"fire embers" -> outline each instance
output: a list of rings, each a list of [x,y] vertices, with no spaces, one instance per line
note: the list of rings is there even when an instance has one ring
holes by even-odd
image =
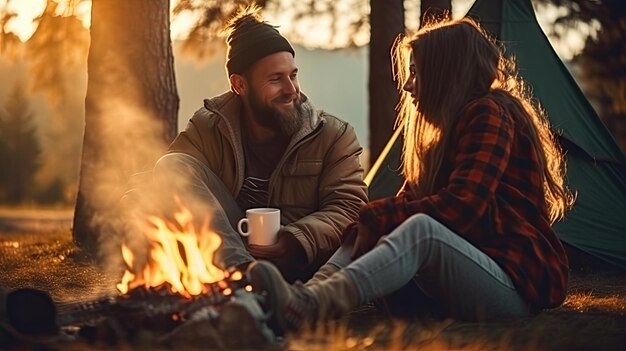
[[[106,343],[112,345],[126,344],[147,346],[177,346],[185,345],[189,348],[213,345],[217,348],[256,347],[272,344],[276,342],[273,332],[266,326],[266,317],[260,306],[256,295],[248,291],[249,287],[244,276],[239,272],[227,274],[224,280],[203,286],[204,293],[189,297],[171,292],[170,287],[163,285],[155,288],[137,287],[125,294],[113,299],[103,300],[74,307],[73,311],[65,309],[59,317],[60,324],[77,326],[76,337],[93,343]]]

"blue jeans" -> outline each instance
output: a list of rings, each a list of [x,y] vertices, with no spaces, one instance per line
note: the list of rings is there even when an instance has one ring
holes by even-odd
[[[531,314],[529,307],[516,290],[509,276],[487,255],[434,219],[424,214],[418,214],[409,218],[388,235],[383,241],[369,252],[354,261],[350,259],[353,243],[349,242],[344,243],[328,262],[342,269],[355,285],[361,304],[381,298],[415,284],[424,295],[443,306],[450,315],[464,319],[471,320],[505,317],[523,317]]]
[[[217,232],[222,237],[222,244],[215,254],[214,264],[223,269],[248,263],[254,260],[247,250],[245,241],[235,229],[238,222],[244,215],[244,211],[240,209],[230,192],[226,188],[222,181],[206,166],[190,155],[179,153],[172,153],[162,156],[157,162],[153,171],[153,180],[158,189],[165,188],[169,192],[177,193],[184,202],[183,205],[190,208],[195,217],[204,214],[210,217],[210,223],[211,229]]]

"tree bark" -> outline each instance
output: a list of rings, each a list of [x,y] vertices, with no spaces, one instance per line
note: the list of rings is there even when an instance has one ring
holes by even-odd
[[[399,96],[392,72],[391,49],[396,37],[405,31],[404,8],[402,0],[370,0],[371,9],[370,16],[371,35],[369,49],[369,80],[368,84],[369,106],[369,164],[372,165],[392,135],[395,118],[395,108],[398,102]]]
[[[170,37],[169,0],[92,0],[91,44],[88,57],[88,79],[85,106],[85,125],[78,194],[75,210],[73,233],[74,241],[89,254],[95,254],[99,244],[99,238],[108,235],[114,215],[112,210],[123,193],[125,184],[131,174],[150,168],[177,134],[177,117],[179,102],[175,81],[173,55]]]

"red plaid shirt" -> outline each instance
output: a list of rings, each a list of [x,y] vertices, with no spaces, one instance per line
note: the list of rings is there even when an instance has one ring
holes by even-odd
[[[486,97],[471,102],[463,111],[453,135],[436,182],[436,192],[428,197],[416,198],[407,190],[397,196],[372,201],[361,209],[359,220],[373,231],[383,235],[389,233],[413,214],[424,213],[435,219],[494,259],[511,278],[521,296],[538,308],[556,307],[564,301],[568,279],[568,263],[566,254],[549,221],[546,208],[539,161],[528,136],[521,126],[516,125],[514,119],[492,99]]]

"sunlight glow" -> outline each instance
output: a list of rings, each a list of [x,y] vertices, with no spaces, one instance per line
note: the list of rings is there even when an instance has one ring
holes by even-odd
[[[46,4],[46,0],[0,0],[0,7],[5,7],[8,1],[8,8],[9,12],[13,12],[17,15],[7,23],[7,31],[15,33],[23,42],[29,39],[36,29],[36,18],[40,16],[43,12]],[[183,13],[171,22],[171,38],[175,40],[178,39],[184,39],[187,35],[192,25],[197,21],[193,14],[187,13]],[[82,22],[85,28],[89,28],[91,21],[91,1],[87,0],[78,3],[75,10],[77,16]],[[64,0],[57,0],[59,4],[57,11],[58,14],[63,14],[67,9],[67,2]],[[171,0],[170,5],[170,10],[175,7],[177,0]]]
[[[188,12],[180,13],[176,18],[171,17],[170,30],[170,36],[172,40],[183,39],[187,37],[191,28],[197,19],[194,15]],[[176,1],[172,1],[169,9],[173,9]]]
[[[581,23],[577,23],[575,30],[564,30],[562,26],[554,28],[563,38],[548,37],[560,57],[564,60],[569,60],[584,48],[587,36],[595,37],[600,27],[599,21],[594,21],[589,24]],[[565,15],[567,10],[564,8],[558,8],[551,4],[540,4],[535,4],[538,15],[537,19],[542,29],[547,36],[555,23],[556,17]]]
[[[12,18],[7,24],[7,31],[15,33],[22,41],[26,41],[33,34],[35,27],[33,20],[43,12],[46,0],[23,0],[19,1],[10,1],[8,4],[8,12],[16,12],[16,17]],[[6,6],[6,1],[1,2],[2,6]]]
[[[8,12],[13,12],[17,15],[7,23],[6,30],[15,33],[23,43],[30,38],[36,29],[36,19],[43,13],[46,4],[46,0],[0,0],[0,6],[6,6],[8,2]],[[82,22],[85,27],[89,29],[90,21],[91,1],[82,1],[76,7],[75,12],[77,16]],[[56,12],[63,15],[67,10],[67,3],[64,1],[59,1],[59,5]]]
[[[291,40],[307,46],[333,48],[339,47],[351,39],[359,46],[367,44],[368,38],[366,34],[353,38],[347,38],[345,33],[339,32],[335,38],[331,38],[330,20],[319,17],[311,19],[304,19],[296,26],[289,11],[281,11],[280,15],[272,14],[271,8],[266,15],[268,22],[280,25],[281,31]],[[16,17],[8,21],[6,29],[16,34],[22,41],[26,41],[33,33],[36,27],[36,19],[44,10],[46,0],[0,0],[0,6],[8,6],[8,10],[17,13]],[[595,35],[599,28],[597,22],[590,25],[580,24],[575,30],[563,32],[561,39],[549,38],[562,59],[569,60],[584,47],[586,37]],[[171,22],[171,36],[173,40],[181,40],[185,38],[190,29],[196,21],[196,17],[189,13],[184,13]],[[538,13],[538,20],[543,29],[547,33],[555,18],[565,10],[550,5],[539,5],[536,9]],[[74,11],[87,29],[90,25],[91,1],[79,1]],[[453,16],[457,18],[465,14],[474,2],[474,0],[452,0]],[[418,16],[419,10],[407,9],[406,20],[408,30],[415,29],[418,23],[410,19]],[[57,0],[59,4],[57,12],[62,15],[67,9],[67,0]],[[351,9],[340,5],[340,11],[346,16],[340,16],[341,20],[348,20]],[[419,8],[419,1],[413,1],[411,5]],[[175,6],[178,0],[171,0],[171,9]]]

